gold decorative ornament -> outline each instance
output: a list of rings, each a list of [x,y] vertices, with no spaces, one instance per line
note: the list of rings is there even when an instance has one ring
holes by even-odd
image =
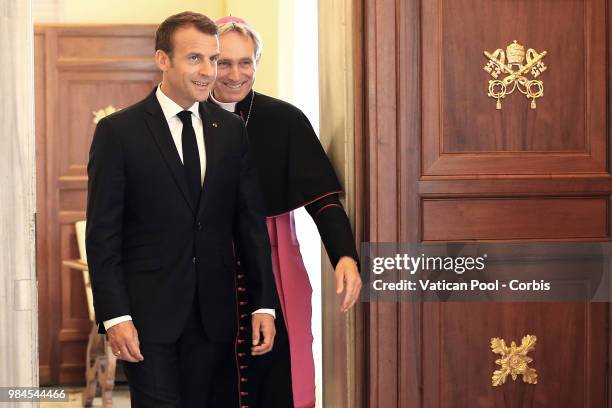
[[[515,41],[507,46],[505,53],[503,49],[498,49],[491,53],[484,51],[484,55],[488,58],[488,63],[482,68],[487,72],[495,79],[489,81],[488,96],[497,99],[496,109],[501,110],[501,100],[507,95],[511,94],[517,89],[529,99],[531,99],[531,108],[536,110],[536,99],[543,96],[543,81],[535,79],[544,72],[547,68],[542,59],[547,53],[545,50],[538,54],[534,49],[530,48],[525,53],[525,47]],[[529,80],[525,75],[530,73],[534,79]],[[497,79],[502,75],[507,75],[502,79]]]
[[[120,110],[111,105],[110,105],[105,108],[103,108],[93,112],[92,113],[94,117],[93,119],[93,123],[96,124],[103,118],[119,110]]]
[[[518,375],[522,375],[523,382],[531,384],[537,384],[537,374],[535,369],[528,366],[534,359],[526,355],[535,348],[537,337],[532,335],[527,335],[522,338],[522,344],[518,347],[513,340],[509,348],[503,339],[495,338],[491,338],[491,348],[493,353],[499,354],[503,357],[494,362],[502,367],[494,372],[492,378],[492,386],[498,386],[505,384],[508,374],[515,381]]]

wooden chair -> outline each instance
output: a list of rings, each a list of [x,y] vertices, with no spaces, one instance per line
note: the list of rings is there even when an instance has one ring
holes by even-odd
[[[63,262],[66,266],[82,271],[88,307],[90,321],[92,322],[92,326],[88,341],[86,359],[86,386],[83,392],[82,404],[87,407],[91,406],[99,388],[102,399],[102,406],[106,408],[113,406],[112,396],[115,380],[117,358],[112,352],[110,345],[105,336],[98,334],[98,328],[96,323],[93,305],[93,296],[90,282],[85,245],[85,221],[79,221],[75,224],[77,241],[80,255],[80,259],[76,260],[67,260]]]

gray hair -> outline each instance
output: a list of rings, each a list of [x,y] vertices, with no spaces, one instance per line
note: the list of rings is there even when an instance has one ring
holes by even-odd
[[[247,25],[241,23],[235,22],[229,22],[219,25],[218,26],[218,34],[220,38],[224,33],[232,32],[236,32],[251,38],[253,42],[255,50],[255,60],[258,61],[262,53],[263,43],[260,36],[254,29]]]

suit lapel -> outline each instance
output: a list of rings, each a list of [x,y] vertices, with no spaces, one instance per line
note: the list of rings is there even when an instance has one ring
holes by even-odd
[[[202,120],[206,158],[206,168],[202,191],[202,195],[200,199],[197,213],[199,217],[203,214],[212,194],[210,190],[215,173],[219,166],[220,154],[219,148],[222,141],[220,138],[220,132],[221,124],[216,117],[208,105],[208,102],[203,102],[199,104],[200,116]]]
[[[166,163],[186,202],[194,214],[196,211],[195,206],[191,201],[187,186],[183,165],[180,159],[178,152],[174,143],[166,120],[154,92],[147,98],[146,105],[146,109],[148,114],[146,118],[147,125],[152,134],[154,139],[158,146]]]

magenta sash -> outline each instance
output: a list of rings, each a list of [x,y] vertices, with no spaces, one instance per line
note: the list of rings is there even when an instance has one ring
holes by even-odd
[[[312,309],[311,305],[312,289],[301,255],[299,245],[295,231],[293,212],[289,212],[273,217],[267,217],[267,225],[271,244],[273,268],[277,290],[288,333],[291,361],[292,388],[295,408],[311,408],[315,406],[314,362],[312,352],[313,335],[311,331],[311,319]]]

